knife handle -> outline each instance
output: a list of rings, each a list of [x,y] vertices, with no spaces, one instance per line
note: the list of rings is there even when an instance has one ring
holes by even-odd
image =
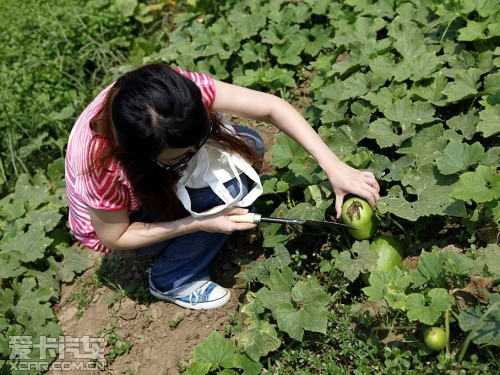
[[[256,224],[260,223],[261,219],[261,215],[260,214],[250,213],[246,213],[248,214],[234,215],[228,215],[227,218],[232,221],[234,222],[243,223],[251,223]]]

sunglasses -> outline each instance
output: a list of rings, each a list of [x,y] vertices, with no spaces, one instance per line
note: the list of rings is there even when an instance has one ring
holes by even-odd
[[[183,169],[194,156],[203,146],[208,140],[211,134],[212,128],[212,122],[209,122],[210,128],[207,136],[194,146],[195,150],[187,152],[180,160],[175,163],[171,164],[165,164],[155,159],[151,159],[157,166],[166,171],[179,171]]]

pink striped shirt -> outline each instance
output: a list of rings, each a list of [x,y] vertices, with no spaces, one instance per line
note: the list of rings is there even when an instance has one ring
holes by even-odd
[[[90,121],[98,114],[104,103],[107,94],[112,85],[110,85],[99,94],[88,106],[77,119],[69,137],[65,161],[66,188],[69,211],[69,225],[75,237],[82,243],[91,249],[110,254],[111,250],[106,248],[99,239],[92,225],[88,207],[101,210],[118,210],[127,208],[129,212],[136,212],[140,207],[140,200],[135,196],[132,188],[118,160],[114,160],[107,168],[95,173],[87,173],[91,162],[90,155],[94,154],[102,142],[94,141],[94,134],[90,126]],[[185,72],[178,68],[173,69],[194,81],[201,90],[203,102],[207,107],[211,107],[215,99],[215,86],[212,78],[201,73]]]

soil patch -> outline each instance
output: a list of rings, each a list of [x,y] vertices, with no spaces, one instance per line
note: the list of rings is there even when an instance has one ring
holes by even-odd
[[[156,299],[149,294],[147,271],[153,260],[146,258],[124,258],[116,256],[106,256],[89,250],[89,255],[94,261],[94,266],[89,269],[72,284],[63,285],[59,304],[54,309],[62,327],[64,336],[80,340],[87,336],[92,340],[105,340],[99,346],[105,356],[106,364],[101,368],[85,371],[52,370],[47,374],[56,375],[109,374],[180,374],[192,359],[193,347],[202,342],[211,332],[216,331],[223,335],[233,313],[244,298],[246,289],[243,281],[238,279],[237,275],[247,260],[264,259],[259,230],[232,234],[227,244],[212,264],[212,279],[231,291],[231,301],[221,309],[205,311],[192,311]],[[277,131],[271,126],[255,126],[256,130],[261,134],[269,151],[274,142]],[[84,364],[92,359],[77,359],[65,351],[64,360]],[[263,169],[265,171],[270,169],[270,152],[266,152]]]
[[[105,344],[100,345],[106,360],[106,365],[93,371],[52,371],[48,374],[59,375],[90,373],[97,374],[180,374],[192,359],[193,347],[203,341],[211,332],[216,331],[222,335],[239,303],[244,300],[245,288],[244,282],[236,277],[247,259],[256,259],[262,256],[259,244],[252,243],[257,236],[252,232],[234,235],[212,264],[212,279],[231,291],[231,301],[221,309],[205,311],[195,311],[182,308],[156,299],[150,295],[147,289],[147,269],[151,264],[151,259],[111,257],[89,252],[94,259],[95,265],[84,273],[75,283],[62,286],[61,302],[56,306],[55,311],[63,330],[63,335],[79,339],[88,336],[92,339],[104,340]],[[91,360],[71,358],[66,351],[64,360],[72,360],[76,362]]]

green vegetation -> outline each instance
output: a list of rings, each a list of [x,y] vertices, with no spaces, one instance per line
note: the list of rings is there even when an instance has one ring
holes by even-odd
[[[0,373],[10,374],[10,366],[4,362],[10,358],[9,336],[30,336],[36,344],[39,336],[56,337],[62,333],[51,307],[59,300],[61,282],[71,282],[77,274],[88,268],[91,264],[87,254],[81,252],[69,234],[65,193],[63,155],[68,135],[76,116],[111,75],[110,69],[124,60],[128,49],[138,35],[141,24],[123,16],[112,0],[88,1],[84,0],[68,1],[61,0],[47,1],[28,0],[21,3],[10,0],[0,0],[0,82],[0,130],[4,136],[0,142],[0,242]],[[35,349],[31,353],[31,358],[40,358]],[[86,302],[82,295],[80,308],[84,308]]]
[[[346,232],[298,231],[278,225],[262,226],[262,242],[268,256],[263,263],[250,262],[239,275],[248,285],[247,301],[240,306],[225,338],[214,333],[193,350],[193,362],[185,371],[190,374],[233,373],[257,374],[264,369],[276,374],[301,373],[412,373],[497,373],[500,369],[499,223],[500,219],[499,131],[500,115],[500,7],[497,1],[449,0],[348,0],[340,2],[325,0],[254,0],[177,3],[165,26],[161,4],[123,0],[26,2],[24,8],[2,0],[0,55],[2,59],[0,128],[4,133],[0,147],[0,186],[4,197],[0,202],[0,303],[0,353],[9,353],[6,338],[11,335],[59,333],[50,307],[57,301],[60,281],[70,281],[87,266],[74,246],[66,228],[62,159],[65,142],[76,113],[116,74],[147,62],[162,60],[189,70],[199,70],[231,82],[275,93],[305,107],[303,113],[320,135],[343,160],[354,167],[374,171],[383,189],[376,214],[380,223],[377,234],[398,238],[406,257],[401,266],[388,270],[376,269],[377,257],[368,240],[357,241]],[[333,217],[332,190],[317,163],[285,135],[280,134],[272,150],[274,171],[263,177],[265,192],[257,209],[263,214],[321,220]],[[424,344],[423,333],[428,326],[443,327],[448,337],[443,351],[433,351]],[[361,278],[369,272],[369,287]]]

